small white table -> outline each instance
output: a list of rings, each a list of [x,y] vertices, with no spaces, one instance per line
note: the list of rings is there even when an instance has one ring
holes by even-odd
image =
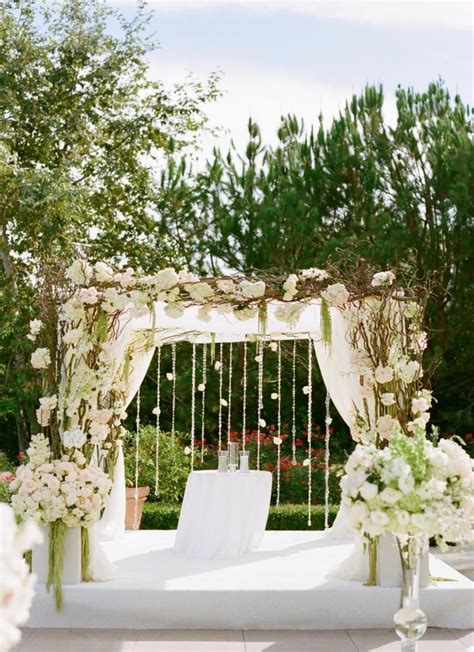
[[[197,471],[189,473],[176,536],[174,550],[189,557],[207,559],[230,559],[242,557],[247,551],[258,547],[264,533],[270,505],[272,478],[272,473],[260,471],[219,473],[215,471]]]

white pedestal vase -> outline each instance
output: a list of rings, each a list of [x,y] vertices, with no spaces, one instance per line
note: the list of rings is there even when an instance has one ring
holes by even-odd
[[[399,550],[395,536],[386,534],[379,537],[377,555],[377,585],[384,587],[402,587],[402,569]],[[420,588],[426,588],[429,584],[429,570],[428,551],[421,556],[420,565],[419,584]]]
[[[65,528],[62,580],[62,585],[72,585],[81,583],[82,579],[81,550],[81,528],[76,527],[74,528]],[[40,526],[43,536],[43,541],[41,544],[34,546],[32,553],[32,570],[37,575],[39,583],[46,584],[49,570],[49,550],[50,530],[50,526]]]

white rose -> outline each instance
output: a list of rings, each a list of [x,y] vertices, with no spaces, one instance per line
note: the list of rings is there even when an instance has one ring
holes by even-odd
[[[403,360],[397,364],[397,373],[400,379],[407,384],[412,383],[419,372],[421,371],[419,363],[414,360],[407,361]]]
[[[46,348],[38,348],[32,353],[31,358],[31,364],[33,368],[38,369],[47,369],[51,363],[51,358],[49,350]]]
[[[274,400],[278,399],[278,393],[274,392],[270,394],[272,395],[270,396],[272,400]]]
[[[376,525],[381,526],[385,526],[389,523],[389,519],[388,515],[384,512],[377,510],[370,512],[370,520]]]
[[[326,290],[321,293],[322,298],[329,304],[336,307],[340,307],[348,301],[349,297],[349,293],[346,288],[342,283],[337,283],[327,287]]]
[[[77,345],[83,335],[83,328],[74,328],[76,329],[71,329],[65,332],[62,339],[64,344],[69,345]]]
[[[229,279],[222,279],[216,281],[216,285],[219,291],[225,294],[231,294],[235,293],[235,284],[233,280]]]
[[[275,436],[273,439],[274,444],[278,446],[282,444],[282,438],[280,437]]]
[[[350,512],[350,516],[353,522],[357,527],[357,524],[362,523],[368,518],[368,509],[365,503],[361,501],[356,501],[351,505]]]
[[[412,403],[411,405],[413,414],[415,415],[422,412],[426,412],[429,408],[430,406],[427,400],[423,397],[418,397],[420,398],[416,398],[412,399]]]
[[[375,371],[375,378],[378,384],[384,384],[392,381],[393,377],[393,370],[390,366],[384,367],[382,365],[378,365]]]
[[[368,501],[373,499],[378,493],[378,486],[370,482],[366,482],[360,487],[359,492],[363,499]]]
[[[259,426],[263,428],[265,428],[267,424],[266,425],[266,421],[262,418],[261,417],[258,421]]]
[[[94,266],[94,268],[97,282],[110,282],[113,280],[114,272],[110,266],[103,262],[99,261]]]
[[[299,271],[299,275],[302,280],[314,279],[317,281],[321,281],[326,279],[330,276],[327,271],[317,268],[310,268]]]
[[[168,290],[177,285],[179,281],[178,273],[172,268],[165,268],[167,269],[160,270],[155,277],[155,285],[158,290]]]
[[[282,285],[284,291],[283,300],[286,301],[291,301],[297,293],[297,286],[298,278],[296,274],[290,274]]]
[[[394,505],[402,497],[402,493],[399,491],[390,487],[386,487],[380,494],[380,499],[384,502],[390,505]]]
[[[76,260],[66,271],[66,277],[74,283],[78,285],[87,285],[92,277],[93,273],[93,269],[86,261]]]
[[[385,271],[374,274],[371,283],[372,287],[387,286],[391,286],[395,280],[395,275],[390,271]]]
[[[394,393],[385,393],[381,395],[381,403],[385,406],[391,406],[395,404],[395,397]]]
[[[64,431],[61,436],[63,444],[66,448],[81,448],[86,442],[86,436],[84,432],[79,428],[75,428],[68,431]]]
[[[94,286],[89,288],[81,288],[77,295],[78,300],[87,305],[93,305],[97,304],[99,295],[98,291]]]
[[[205,282],[201,282],[199,283],[186,285],[185,288],[189,294],[192,299],[198,302],[204,302],[214,296],[213,290],[209,284]]]
[[[34,319],[29,322],[30,332],[31,336],[37,336],[41,330],[43,323],[42,321],[38,319]]]
[[[382,438],[385,439],[390,440],[393,434],[394,427],[398,424],[398,421],[389,415],[385,415],[378,418],[377,423],[377,431]]]
[[[244,297],[251,298],[258,298],[264,296],[265,292],[265,284],[263,281],[251,282],[246,280],[242,280],[239,285],[239,291]]]

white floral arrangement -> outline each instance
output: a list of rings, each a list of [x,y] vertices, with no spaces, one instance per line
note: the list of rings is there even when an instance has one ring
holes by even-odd
[[[19,642],[21,638],[21,633],[19,626],[27,621],[34,593],[35,576],[30,573],[30,569],[24,557],[24,553],[32,549],[33,545],[42,542],[42,535],[36,524],[29,520],[17,526],[14,513],[6,503],[0,503],[0,650],[7,651]]]
[[[69,455],[63,455],[57,459],[53,459],[48,441],[43,434],[33,436],[28,452],[29,462],[17,468],[15,478],[10,485],[13,493],[12,504],[15,514],[23,518],[31,518],[43,525],[61,521],[68,527],[91,527],[99,518],[112,485],[110,478],[100,468],[91,464],[87,465],[85,457],[77,448]]]
[[[398,536],[412,536],[427,540],[432,537],[436,538],[439,545],[469,541],[471,537],[470,519],[473,513],[473,499],[474,477],[471,459],[461,446],[451,439],[441,439],[436,445],[427,439],[424,429],[416,425],[414,436],[395,435],[387,447],[379,449],[372,445],[357,445],[345,466],[345,473],[340,482],[343,503],[347,506],[354,527],[363,535],[374,538],[386,533],[392,533]]]

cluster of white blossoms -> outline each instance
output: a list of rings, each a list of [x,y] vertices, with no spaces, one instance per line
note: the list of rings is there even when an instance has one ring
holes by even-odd
[[[14,512],[6,503],[0,503],[0,650],[5,651],[10,649],[20,641],[21,633],[19,626],[27,621],[34,593],[33,589],[36,579],[30,572],[28,564],[24,558],[24,553],[42,540],[42,536],[36,524],[29,520],[17,526]]]
[[[341,480],[342,500],[347,507],[354,527],[364,535],[375,537],[388,532],[398,535],[436,537],[440,545],[468,541],[471,536],[470,519],[473,514],[474,503],[472,493],[474,486],[474,477],[471,460],[462,447],[452,440],[441,439],[436,447],[427,439],[423,429],[418,427],[414,437],[396,435],[388,447],[379,449],[372,445],[358,445],[346,464],[345,474]]]
[[[37,523],[46,524],[59,520],[69,527],[88,527],[98,520],[112,485],[110,478],[97,466],[87,465],[84,455],[77,449],[70,455],[64,455],[59,459],[53,459],[48,443],[43,435],[37,435],[32,438],[32,444],[28,450],[29,462],[17,468],[15,478],[10,485],[14,494],[12,498],[12,506],[16,514],[24,518],[33,518]]]
[[[39,399],[40,407],[36,410],[36,414],[38,422],[42,427],[47,427],[50,423],[52,412],[57,408],[58,402],[57,394],[53,394],[55,395],[42,397]]]
[[[51,363],[51,357],[49,349],[45,348],[38,348],[31,354],[31,364],[33,368],[38,369],[47,369]]]

